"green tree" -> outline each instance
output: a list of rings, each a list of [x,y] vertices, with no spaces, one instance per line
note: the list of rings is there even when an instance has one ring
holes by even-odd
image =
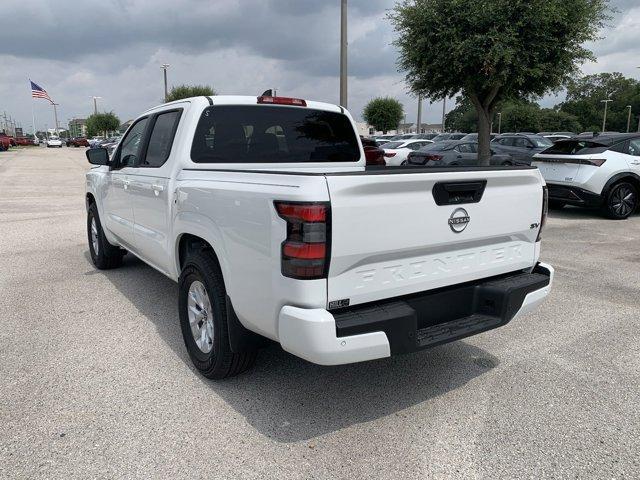
[[[456,98],[456,107],[447,113],[445,121],[448,130],[462,132],[473,132],[477,131],[478,118],[474,107],[469,98],[463,95],[461,95]]]
[[[402,104],[395,99],[387,97],[380,97],[371,100],[365,107],[363,111],[363,117],[366,122],[374,127],[378,131],[386,132],[397,128],[404,115]]]
[[[169,92],[167,97],[166,102],[174,101],[186,98],[201,96],[211,96],[216,95],[215,90],[211,87],[207,85],[190,85],[182,84],[184,85],[173,86]]]
[[[435,100],[453,96],[460,92],[469,97],[478,114],[479,164],[488,165],[490,158],[489,140],[490,126],[499,103],[507,99],[540,96],[565,84],[574,76],[583,62],[594,59],[593,53],[584,46],[585,42],[596,39],[599,31],[609,17],[608,0],[494,0],[472,1],[450,0],[401,0],[388,15],[399,35],[395,43],[399,50],[399,68],[405,72],[410,90]]]
[[[602,127],[604,108],[603,100],[609,98],[613,99],[608,105],[606,129],[625,132],[627,127],[628,117],[628,104],[632,107],[632,121],[631,130],[634,131],[637,124],[637,115],[640,111],[640,82],[634,79],[624,77],[620,72],[589,75],[570,81],[567,87],[567,98],[559,107],[562,112],[576,116],[588,130],[600,131]]]
[[[104,135],[106,137],[110,131],[111,132],[116,131],[120,125],[120,119],[112,112],[107,112],[90,115],[86,121],[87,132],[88,136]]]

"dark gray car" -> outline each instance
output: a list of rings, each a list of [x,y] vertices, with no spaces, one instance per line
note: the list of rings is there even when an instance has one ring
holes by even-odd
[[[541,152],[549,147],[553,146],[553,142],[545,137],[534,134],[504,134],[495,138],[491,143],[491,148],[498,153],[510,155],[516,164],[526,165],[530,165],[534,155]]]
[[[470,166],[477,165],[478,151],[478,146],[477,142],[473,142],[457,140],[458,141],[443,141],[429,145],[409,154],[406,163],[408,165],[443,166]],[[514,163],[509,155],[499,154],[492,149],[491,165],[513,165]]]

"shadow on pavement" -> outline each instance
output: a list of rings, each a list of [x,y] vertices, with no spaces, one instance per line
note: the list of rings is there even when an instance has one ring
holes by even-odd
[[[607,218],[599,208],[587,208],[570,206],[566,206],[561,209],[549,209],[549,218],[558,218],[568,220],[582,220],[586,219],[603,220],[607,220]],[[632,214],[630,218],[640,216],[640,210],[639,210]]]
[[[261,351],[254,368],[246,374],[221,382],[214,382],[200,376],[202,382],[220,396],[262,434],[281,442],[294,442],[309,439],[353,425],[396,414],[401,415],[403,410],[444,394],[460,387],[498,365],[498,359],[484,350],[464,342],[457,342],[419,353],[357,364],[332,367],[324,367],[312,364],[287,353],[275,345]],[[177,284],[131,255],[127,255],[122,268],[102,272],[121,293],[146,317],[154,323],[161,338],[191,368],[195,375],[200,375],[193,367],[184,347],[178,322],[177,305]]]

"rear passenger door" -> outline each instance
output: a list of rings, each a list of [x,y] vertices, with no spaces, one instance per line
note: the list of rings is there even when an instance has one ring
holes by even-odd
[[[133,200],[134,220],[134,245],[138,255],[158,269],[166,272],[170,270],[168,250],[168,237],[171,211],[170,202],[169,181],[173,162],[170,161],[174,141],[183,109],[179,108],[160,112],[151,116],[144,150],[135,169],[129,176],[130,182],[129,186]]]

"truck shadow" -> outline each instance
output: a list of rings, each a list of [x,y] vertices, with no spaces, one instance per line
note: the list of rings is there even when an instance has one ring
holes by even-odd
[[[392,415],[403,416],[405,410],[456,389],[497,366],[499,362],[496,357],[478,347],[462,341],[414,354],[357,364],[332,367],[324,367],[312,364],[289,354],[276,345],[261,350],[254,368],[249,372],[238,377],[220,382],[213,382],[201,376],[192,365],[184,347],[178,322],[177,303],[177,284],[129,254],[122,268],[102,272],[117,289],[147,318],[153,323],[162,339],[208,388],[221,397],[261,434],[283,443],[303,441],[353,425]]]
[[[569,206],[566,206],[561,209],[549,209],[549,218],[557,218],[567,220],[583,220],[587,219],[598,220],[608,220],[599,208],[589,208]],[[629,218],[640,217],[640,209],[631,215]]]

